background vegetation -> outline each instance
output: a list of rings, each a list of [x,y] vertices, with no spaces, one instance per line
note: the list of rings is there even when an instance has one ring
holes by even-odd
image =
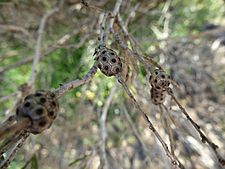
[[[221,155],[225,157],[225,85],[225,47],[221,39],[225,39],[225,2],[221,0],[155,0],[151,1],[145,0],[123,0],[120,10],[120,16],[127,25],[128,33],[137,41],[140,50],[159,63],[178,84],[180,88],[175,88],[175,93],[188,112],[204,131],[220,148]],[[151,133],[141,117],[114,77],[107,78],[99,70],[92,81],[65,94],[60,100],[60,113],[51,128],[39,135],[31,135],[8,168],[13,169],[21,168],[27,164],[27,168],[57,169],[78,168],[98,168],[102,161],[101,153],[100,120],[106,100],[112,92],[111,103],[107,111],[106,128],[107,132],[106,145],[106,153],[109,168],[133,168],[137,169],[152,168],[159,169],[172,167],[167,159],[164,151]],[[84,76],[94,62],[93,54],[98,42],[100,19],[103,15],[104,10],[113,11],[116,0],[99,0],[85,1],[89,4],[88,8],[80,0],[65,0],[60,10],[48,18],[43,33],[41,45],[41,59],[38,65],[38,72],[35,83],[35,89],[55,89],[61,84]],[[16,0],[8,1],[0,0],[0,117],[2,121],[13,112],[12,108],[20,91],[20,86],[28,81],[32,70],[32,64],[40,22],[45,13],[53,8],[57,1],[51,0]],[[192,169],[203,169],[222,168],[217,163],[209,148],[201,142],[198,136],[176,106],[172,104],[172,109],[170,113],[173,118],[177,122],[177,126],[171,125],[175,142],[175,154],[186,167]],[[153,121],[157,129],[165,140],[169,142],[162,116],[159,108],[152,103],[150,97],[149,72],[144,69],[142,64],[131,58],[126,64],[130,64],[128,84],[138,101]],[[112,35],[110,35],[107,45],[115,49],[118,54],[123,54]],[[170,108],[170,100],[168,96],[165,105]],[[210,29],[210,24],[214,24],[215,29]],[[140,134],[138,139],[135,131]]]

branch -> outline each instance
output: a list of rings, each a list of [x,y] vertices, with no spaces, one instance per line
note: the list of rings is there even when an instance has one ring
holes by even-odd
[[[221,157],[217,151],[218,147],[216,144],[215,144],[208,138],[207,137],[201,130],[200,126],[196,123],[194,121],[188,114],[187,112],[179,102],[178,100],[173,93],[172,89],[169,89],[167,92],[172,98],[178,106],[181,111],[191,123],[199,134],[201,138],[201,141],[204,143],[209,143],[207,144],[211,147],[215,154],[219,162],[222,166],[225,166],[225,159]]]
[[[141,4],[143,1],[139,2],[138,2],[135,6],[130,12],[130,13],[127,18],[124,25],[127,29],[129,23],[131,19],[135,17],[136,13],[136,12],[141,5]]]
[[[117,88],[116,84],[111,90],[109,95],[105,102],[99,121],[100,127],[100,143],[101,159],[102,167],[105,168],[109,168],[108,160],[106,154],[106,148],[105,144],[107,135],[106,126],[106,120],[108,112],[109,107]]]
[[[108,13],[104,13],[102,20],[100,24],[100,29],[99,27],[100,32],[99,39],[99,46],[105,46],[105,35],[104,31],[106,22],[106,19],[108,15]]]
[[[2,144],[0,148],[0,157],[9,150],[12,146],[13,145],[17,143],[17,141],[18,141],[22,138],[23,132],[22,130],[21,132],[19,132],[11,137],[5,140]]]
[[[84,28],[80,27],[82,28],[79,28],[79,30],[74,30],[68,33],[67,33],[61,37],[52,45],[47,47],[45,51],[41,53],[40,59],[41,59],[46,56],[50,54],[56,50],[61,47],[63,47],[63,43],[64,45],[69,39],[75,35],[76,35]],[[27,64],[33,61],[34,55],[30,57],[27,57],[24,59],[14,63],[8,65],[3,68],[0,68],[0,74],[5,72],[9,70],[17,67],[20,66]],[[79,44],[72,46],[70,47],[76,48],[80,46],[80,42]],[[92,23],[91,25],[93,25]],[[86,32],[85,33],[86,35]]]
[[[30,38],[31,36],[29,32],[24,28],[16,25],[8,25],[0,24],[0,33],[2,33],[2,31],[18,32],[20,32],[24,34],[25,35]]]
[[[177,160],[176,160],[175,156],[173,156],[169,150],[167,145],[163,140],[162,138],[157,131],[150,120],[147,115],[142,109],[139,105],[135,98],[134,97],[124,81],[121,77],[122,76],[118,75],[116,76],[119,82],[120,82],[124,89],[127,94],[133,102],[135,106],[142,115],[148,125],[149,129],[151,130],[163,147],[166,153],[166,154],[170,160],[171,162],[174,166],[178,166],[180,169],[184,169],[184,166]]]
[[[82,78],[78,80],[79,79],[75,80],[74,80],[65,84],[63,84],[58,88],[53,91],[56,95],[58,97],[62,96],[64,94],[70,90],[71,90],[77,87],[87,83],[91,80],[96,73],[97,71],[97,69],[96,62],[91,68],[87,74]]]
[[[134,48],[135,50],[134,51],[128,48],[128,46],[126,44],[118,34],[113,30],[112,30],[115,41],[119,44],[120,48],[124,49],[125,51],[126,49],[128,53],[144,65],[147,70],[150,69],[150,70],[155,68],[153,66],[160,68],[162,70],[164,70],[161,65],[160,65],[155,61],[149,57],[145,56],[147,55],[144,56],[138,53],[133,44],[132,46],[133,50]],[[121,19],[118,19],[118,23],[120,23],[121,24],[119,24],[122,29],[125,36],[125,37],[129,37],[128,38],[131,43],[132,44],[134,43],[128,32],[124,26],[122,26],[122,25],[119,20]]]
[[[100,12],[98,13],[102,12],[106,12],[106,10],[98,7],[94,5],[90,4],[87,2],[85,1],[87,0],[81,0],[81,4],[82,4],[86,7],[94,11],[95,12]],[[104,2],[103,0],[103,4],[101,4],[103,7],[104,5],[106,2],[107,1]],[[100,1],[99,1],[100,3],[102,2]]]
[[[11,115],[13,116],[8,117],[4,122],[0,124],[0,128],[4,128],[4,127],[12,125],[16,120],[16,116],[15,115]]]
[[[104,34],[104,40],[103,44],[105,44],[108,39],[109,35],[109,34],[112,30],[112,29],[115,19],[119,12],[120,7],[122,3],[122,0],[117,0],[116,4],[115,5],[114,10],[111,17],[110,21]]]
[[[1,169],[5,169],[9,167],[8,166],[13,159],[18,150],[21,148],[28,137],[29,135],[29,133],[25,132],[21,135],[21,138],[17,143],[12,149],[8,156],[2,163],[0,167]]]
[[[55,7],[49,11],[46,12],[42,18],[40,24],[38,31],[38,37],[36,42],[35,53],[33,60],[32,72],[30,78],[28,82],[29,85],[33,85],[35,81],[35,77],[37,72],[37,65],[40,59],[41,55],[41,45],[42,37],[44,30],[47,19],[55,13],[58,12],[64,1],[62,0],[60,0],[59,5]]]
[[[175,155],[174,153],[175,149],[175,142],[173,138],[173,132],[171,128],[170,122],[167,118],[165,113],[164,115],[165,111],[164,113],[163,109],[161,105],[159,105],[161,117],[164,124],[165,131],[167,132],[169,139],[170,145],[170,149],[172,154]]]
[[[11,94],[6,96],[0,97],[0,102],[3,102],[8,100],[12,97],[13,97],[17,96],[18,92],[17,90],[16,92],[12,93]]]
[[[22,119],[17,121],[17,123],[11,125],[7,125],[0,128],[0,140],[1,140],[12,134],[12,133],[16,133],[24,129],[25,129],[31,125],[31,120],[28,118],[24,118]]]
[[[149,155],[148,154],[149,152],[146,145],[142,139],[140,134],[139,133],[137,129],[137,127],[132,120],[128,112],[126,107],[124,105],[123,110],[124,111],[122,111],[125,116],[125,118],[126,118],[131,129],[133,134],[138,141],[141,145],[143,150],[144,150],[145,154]]]

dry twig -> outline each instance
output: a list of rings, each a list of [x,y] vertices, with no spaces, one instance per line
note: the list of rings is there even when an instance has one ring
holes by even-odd
[[[28,85],[32,85],[34,84],[37,71],[37,65],[40,59],[41,55],[41,45],[42,37],[44,30],[47,19],[55,13],[58,12],[64,1],[65,0],[60,0],[57,6],[56,6],[52,9],[46,12],[41,20],[38,31],[38,37],[36,42],[35,53],[33,61],[32,72],[30,78],[28,82]]]
[[[96,73],[97,71],[97,67],[95,63],[90,69],[88,73],[82,78],[80,80],[76,79],[78,80],[74,80],[65,84],[60,85],[60,87],[59,88],[54,90],[54,92],[58,98],[59,97],[61,96],[70,90],[82,85],[88,83],[93,77]]]
[[[209,143],[207,144],[211,147],[215,154],[217,158],[219,163],[223,166],[225,166],[225,159],[219,155],[218,150],[217,152],[218,146],[211,141],[201,130],[200,126],[196,123],[194,121],[188,114],[186,110],[183,107],[178,100],[174,95],[172,89],[168,90],[167,92],[175,102],[177,104],[181,111],[191,123],[197,131],[199,134],[201,138],[201,141],[204,143]]]
[[[101,115],[99,119],[100,129],[100,145],[101,157],[100,155],[101,159],[101,166],[106,169],[109,168],[109,165],[106,152],[106,141],[107,135],[106,124],[106,120],[109,107],[117,88],[116,84],[111,90],[109,95],[106,100],[104,106],[103,106]]]
[[[10,163],[13,159],[18,150],[19,149],[21,148],[29,135],[29,133],[25,132],[24,132],[21,138],[15,145],[11,150],[11,151],[8,156],[1,164],[0,168],[2,169],[6,169]]]
[[[13,134],[11,133],[16,133],[24,129],[25,129],[30,126],[31,122],[29,118],[24,118],[20,120],[16,123],[9,126],[7,125],[3,127],[0,128],[0,139],[6,138],[7,136]]]
[[[172,155],[168,148],[167,144],[165,143],[153,125],[146,113],[143,111],[134,97],[127,86],[123,80],[120,76],[119,74],[117,77],[117,78],[119,82],[120,82],[124,89],[127,94],[133,102],[135,106],[142,115],[145,120],[147,123],[149,128],[153,133],[156,137],[163,147],[166,153],[166,154],[170,160],[171,162],[174,166],[178,166],[180,169],[184,169],[184,167],[177,159],[176,161],[176,157]]]

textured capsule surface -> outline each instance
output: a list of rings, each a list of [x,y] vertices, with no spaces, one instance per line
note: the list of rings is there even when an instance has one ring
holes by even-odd
[[[153,76],[151,75],[149,79],[149,81],[152,87],[155,87],[159,89],[160,90],[166,90],[166,88],[168,88],[170,84],[170,76],[166,74],[163,70],[157,69],[154,71],[154,75]]]
[[[112,76],[117,74],[122,71],[122,63],[119,57],[116,53],[116,52],[111,49],[110,49],[106,47],[102,47],[98,49],[97,48],[96,55],[95,59],[97,63],[97,67],[101,70],[101,72],[107,76]]]
[[[166,92],[164,91],[157,90],[156,88],[151,88],[151,97],[152,103],[156,105],[163,104],[165,100],[166,96]]]
[[[149,81],[149,82],[151,85],[151,89],[150,91],[152,103],[156,105],[163,104],[165,100],[166,96],[166,92],[169,87],[170,83],[170,76],[166,74],[163,70],[157,69],[154,72],[154,74],[150,76]]]
[[[56,97],[54,93],[47,91],[37,91],[33,94],[29,94],[31,95],[26,96],[22,104],[21,104],[17,107],[16,114],[17,120],[20,120],[21,118],[28,117],[31,121],[31,126],[26,130],[34,134],[38,134],[50,127],[57,115],[57,113],[59,109],[59,105]]]

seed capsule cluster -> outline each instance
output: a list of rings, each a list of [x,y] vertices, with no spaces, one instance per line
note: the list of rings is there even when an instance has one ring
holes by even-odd
[[[170,83],[170,76],[165,73],[165,71],[158,69],[157,68],[154,72],[154,74],[150,76],[149,81],[152,87],[150,91],[151,95],[151,97],[153,104],[157,105],[161,104],[165,101],[166,95],[166,91],[169,87]]]
[[[38,134],[45,130],[45,129],[49,128],[56,117],[59,109],[59,105],[56,97],[54,93],[48,91],[44,91],[40,90],[42,91],[36,91],[36,93],[26,96],[22,104],[20,104],[17,108],[16,112],[16,116],[18,121],[22,118],[27,117],[31,120],[31,126],[26,130],[29,132],[34,134]]]
[[[101,72],[107,76],[112,76],[117,74],[122,71],[122,63],[119,57],[116,53],[116,52],[111,49],[110,49],[106,47],[101,47],[97,49],[95,53],[96,55],[95,59],[97,63],[97,67],[101,70]]]

